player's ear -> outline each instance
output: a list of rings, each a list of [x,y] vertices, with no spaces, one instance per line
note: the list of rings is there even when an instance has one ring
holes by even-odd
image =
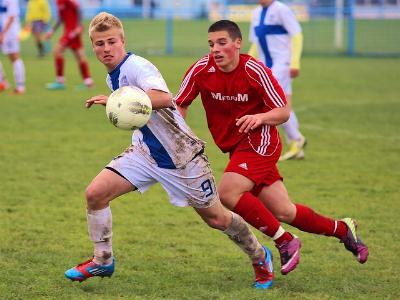
[[[235,44],[236,48],[239,49],[241,48],[242,43],[242,39],[238,37],[237,39],[236,37]]]

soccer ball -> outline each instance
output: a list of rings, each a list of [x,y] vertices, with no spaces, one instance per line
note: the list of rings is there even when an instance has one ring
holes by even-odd
[[[109,97],[106,106],[106,114],[111,123],[118,128],[126,130],[134,130],[143,127],[148,121],[151,115],[152,109],[151,100],[145,92],[139,88],[134,86],[123,86],[112,93]]]

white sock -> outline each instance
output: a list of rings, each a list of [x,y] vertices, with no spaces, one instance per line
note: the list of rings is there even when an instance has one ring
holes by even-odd
[[[252,261],[254,263],[258,262],[264,259],[264,251],[261,244],[258,241],[256,237],[249,228],[247,224],[241,216],[231,211],[232,217],[232,221],[228,228],[223,231],[227,236],[247,254]]]
[[[87,210],[87,217],[88,229],[90,238],[94,244],[94,262],[98,264],[104,265],[112,263],[112,254],[113,256],[112,247],[112,214],[109,206],[105,208],[100,210]]]
[[[274,241],[281,237],[285,232],[285,231],[280,225],[278,229],[272,238],[273,241],[274,239]]]
[[[297,118],[294,112],[295,111],[291,111],[290,116],[288,121],[282,124],[282,126],[285,132],[288,141],[296,140],[300,140],[302,137],[302,136],[299,130],[299,126]]]
[[[25,88],[25,67],[23,62],[22,59],[18,58],[13,64],[13,68],[15,81],[17,88]]]
[[[93,79],[89,77],[89,78],[84,79],[84,84],[88,86],[89,86],[93,85]]]

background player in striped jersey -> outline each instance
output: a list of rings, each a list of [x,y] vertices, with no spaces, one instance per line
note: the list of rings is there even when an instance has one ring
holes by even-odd
[[[303,39],[301,27],[291,9],[285,4],[276,0],[258,0],[260,5],[253,11],[250,28],[250,32],[249,36],[252,43],[249,54],[260,59],[267,67],[271,68],[272,72],[282,87],[286,95],[287,102],[291,107],[292,99],[292,79],[299,75]],[[305,137],[300,133],[297,117],[292,109],[288,120],[282,124],[288,144],[288,151],[281,156],[280,160],[296,159],[300,159],[304,158],[304,149],[306,142]]]
[[[356,257],[361,264],[367,261],[369,248],[357,237],[355,221],[349,218],[338,221],[320,215],[305,205],[293,204],[283,183],[276,164],[280,156],[282,146],[276,126],[286,121],[290,114],[290,106],[286,102],[283,91],[269,68],[248,55],[240,53],[242,38],[240,30],[236,23],[228,20],[222,20],[210,25],[208,32],[208,41],[211,53],[202,58],[190,67],[185,75],[175,100],[182,115],[186,116],[188,107],[199,94],[206,113],[208,126],[216,144],[224,152],[229,152],[230,158],[218,188],[222,203],[241,216],[250,224],[269,236],[274,236],[277,227],[265,218],[260,207],[261,202],[280,220],[303,231],[337,237]],[[285,275],[285,266],[300,246],[296,239],[288,240],[284,234],[283,240],[275,240],[281,253],[281,272]]]
[[[0,0],[0,47],[3,53],[8,56],[13,66],[13,70],[15,85],[14,94],[25,94],[25,67],[23,61],[20,56],[20,44],[19,40],[20,24],[19,16],[20,14],[18,1],[14,0]],[[2,64],[0,63],[0,92],[8,88],[9,84],[6,78]]]
[[[71,49],[78,64],[81,75],[84,83],[76,88],[81,89],[87,88],[93,86],[93,81],[90,75],[89,66],[86,56],[82,40],[83,25],[81,23],[81,14],[79,4],[76,0],[57,0],[58,19],[56,23],[50,31],[45,36],[46,39],[51,38],[61,23],[64,25],[64,31],[57,43],[54,49],[54,55],[56,71],[56,79],[54,82],[46,84],[46,88],[50,90],[57,90],[65,88],[64,67],[64,53],[67,48]]]
[[[133,132],[131,146],[123,153],[110,162],[92,181],[86,191],[88,228],[90,237],[94,245],[94,258],[66,271],[65,276],[74,281],[81,281],[94,276],[111,276],[114,271],[114,260],[112,248],[112,217],[109,202],[123,194],[136,190],[142,193],[158,181],[168,193],[171,203],[177,206],[192,206],[204,221],[211,227],[221,230],[250,257],[256,274],[255,288],[267,289],[272,283],[273,275],[271,252],[266,248],[261,246],[242,218],[236,214],[229,211],[221,204],[207,158],[204,154],[205,143],[195,136],[176,109],[170,93],[162,76],[155,66],[142,57],[126,52],[123,27],[119,19],[108,13],[99,13],[90,23],[89,32],[94,52],[99,61],[107,67],[107,84],[112,91],[122,86],[132,85],[141,88],[149,95],[154,109],[148,123],[140,129]],[[106,105],[108,96],[100,95],[88,99],[85,106],[89,107],[94,104]]]

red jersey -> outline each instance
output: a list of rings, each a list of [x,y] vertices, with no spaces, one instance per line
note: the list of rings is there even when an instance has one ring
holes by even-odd
[[[57,4],[58,14],[61,22],[64,23],[64,35],[72,31],[77,27],[79,26],[80,20],[79,4],[77,0],[57,0]]]
[[[264,125],[247,133],[240,133],[239,128],[236,124],[236,120],[242,116],[267,112],[275,108],[283,107],[287,104],[284,92],[273,75],[270,69],[247,54],[240,54],[240,61],[236,69],[230,72],[224,72],[218,69],[212,56],[207,55],[192,65],[186,73],[175,99],[178,106],[189,106],[199,93],[205,110],[209,129],[217,146],[224,152],[242,151],[255,151],[261,155],[270,156],[276,151],[280,143],[279,133],[275,126]]]

